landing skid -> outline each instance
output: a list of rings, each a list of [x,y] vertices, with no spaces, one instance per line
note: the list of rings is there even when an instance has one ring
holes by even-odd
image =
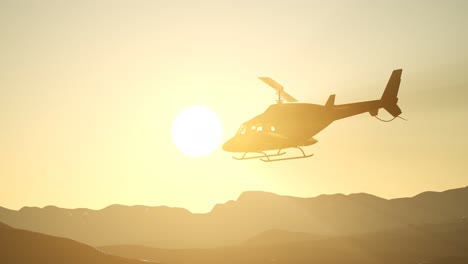
[[[297,146],[296,148],[300,150],[302,152],[302,156],[291,157],[275,159],[270,159],[267,155],[266,159],[262,158],[259,159],[264,162],[269,162],[280,161],[287,160],[300,159],[312,157],[315,154],[306,155],[303,149],[302,148]]]
[[[298,148],[302,153],[302,156],[279,158],[272,159],[272,157],[277,157],[286,154],[286,152],[282,152],[280,148],[276,154],[268,154],[264,152],[248,152],[244,153],[241,157],[233,157],[234,159],[239,160],[259,159],[264,162],[270,162],[286,160],[300,159],[304,158],[308,158],[313,156],[313,154],[307,155],[305,153],[302,148],[298,146],[294,148]],[[257,153],[262,155],[259,155],[246,157],[247,153],[248,155],[250,153]]]
[[[268,154],[264,152],[246,152],[241,156],[243,157],[233,157],[233,159],[238,160],[243,160],[256,159],[260,159],[265,158],[269,159],[269,157],[274,157],[283,155],[287,152],[281,152],[281,150],[279,150],[277,154]],[[258,153],[263,155],[259,155],[247,157],[245,156],[249,153]]]

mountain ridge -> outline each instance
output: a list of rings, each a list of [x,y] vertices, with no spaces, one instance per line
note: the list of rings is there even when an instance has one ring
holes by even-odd
[[[134,260],[107,254],[93,247],[74,241],[70,239],[52,236],[30,231],[12,228],[0,222],[0,263],[33,263],[38,264],[45,263],[66,263],[73,264],[86,263],[91,264],[95,263],[104,264],[136,264],[149,263],[146,261]]]
[[[24,207],[19,210],[0,209],[0,221],[14,227],[72,239],[95,246],[118,244],[136,244],[162,248],[218,247],[236,244],[262,232],[273,229],[314,234],[320,236],[348,235],[390,229],[423,222],[437,223],[457,220],[468,215],[468,186],[441,192],[426,192],[410,197],[390,199],[389,200],[365,193],[321,195],[308,198],[278,195],[273,193],[252,191],[242,193],[237,200],[216,205],[210,212],[202,214],[193,213],[183,208],[175,208],[164,206],[129,206],[116,204],[97,210],[83,208],[67,209],[54,206],[39,207]]]
[[[244,191],[239,195],[237,199],[233,200],[229,200],[223,203],[216,203],[210,211],[203,213],[196,213],[192,212],[188,209],[182,207],[162,205],[145,205],[137,204],[133,205],[117,204],[111,204],[102,208],[98,209],[94,209],[83,207],[69,208],[65,207],[61,207],[53,205],[47,205],[42,207],[38,206],[24,206],[16,210],[5,207],[0,206],[0,210],[17,211],[24,209],[28,209],[33,208],[40,209],[53,208],[71,210],[80,210],[99,211],[115,207],[124,207],[128,208],[137,207],[153,208],[157,209],[161,208],[176,209],[180,209],[188,212],[192,214],[208,214],[212,212],[214,208],[220,205],[228,204],[234,202],[241,200],[245,200],[245,197],[253,196],[258,194],[263,195],[300,199],[309,199],[329,197],[359,197],[361,196],[366,197],[370,197],[388,201],[404,199],[415,198],[421,196],[449,192],[464,189],[468,189],[468,185],[461,187],[457,188],[453,188],[441,191],[426,191],[410,196],[390,198],[389,199],[368,193],[364,192],[352,193],[346,194],[340,193],[320,194],[315,196],[305,197],[277,194],[272,192],[257,190]]]

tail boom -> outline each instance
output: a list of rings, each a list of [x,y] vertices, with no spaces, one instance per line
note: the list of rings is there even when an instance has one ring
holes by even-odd
[[[376,116],[380,108],[384,108],[388,112],[394,117],[399,116],[402,112],[397,104],[398,100],[398,93],[401,80],[402,69],[398,69],[393,71],[391,76],[380,100],[361,102],[348,104],[338,105],[333,105],[333,119],[336,120],[368,112],[373,116]]]

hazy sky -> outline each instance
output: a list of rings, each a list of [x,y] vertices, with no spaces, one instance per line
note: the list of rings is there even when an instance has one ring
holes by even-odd
[[[179,206],[195,212],[207,212],[214,204],[237,198],[242,191],[261,190],[287,195],[310,197],[324,193],[342,193],[365,192],[388,198],[413,195],[426,190],[438,191],[468,185],[468,103],[468,15],[468,1],[296,1],[121,1],[44,1],[0,0],[0,206],[16,209],[25,206],[46,206],[101,208],[113,203]],[[224,141],[234,134],[241,123],[262,112],[275,100],[275,93],[258,80],[256,76],[270,76],[284,85],[289,93],[303,102],[324,103],[330,94],[337,93],[337,104],[379,99],[393,68],[404,68],[398,103],[409,122],[381,123],[365,114],[336,122],[316,136],[318,143],[306,150],[316,155],[309,159],[272,163],[256,161],[238,162],[219,149],[209,156],[195,159],[186,156],[176,149],[171,137],[172,122],[181,109],[196,104],[211,107],[223,119]]]

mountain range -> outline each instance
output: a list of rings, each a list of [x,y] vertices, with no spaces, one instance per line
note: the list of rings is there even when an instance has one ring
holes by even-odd
[[[255,236],[276,230],[280,232],[295,232],[308,240],[315,238],[346,236],[405,228],[411,225],[444,223],[461,221],[468,216],[468,187],[440,192],[425,192],[410,198],[386,199],[363,193],[346,195],[341,194],[323,195],[311,198],[303,198],[284,196],[263,192],[244,192],[237,200],[216,205],[211,212],[203,214],[195,214],[181,208],[113,205],[100,210],[82,209],[64,209],[49,205],[43,208],[25,207],[17,211],[0,207],[0,221],[13,227],[71,239],[94,246],[117,245],[138,245],[156,248],[206,248],[231,246],[250,241],[255,244]],[[263,239],[271,242],[273,239]],[[289,237],[289,233],[282,234]]]
[[[428,264],[439,263],[449,264],[468,263],[468,222],[458,222],[456,223],[411,225],[396,229],[355,235],[326,238],[308,237],[303,233],[280,231],[265,232],[255,239],[256,243],[252,243],[252,239],[234,246],[206,249],[161,249],[131,245],[108,246],[100,248],[104,252],[130,258],[145,259],[163,263],[181,264],[185,263],[198,264],[234,264],[238,263],[253,264],[282,263],[286,264],[297,263],[326,263],[335,264],[339,263],[354,264],[410,264],[423,263]]]

